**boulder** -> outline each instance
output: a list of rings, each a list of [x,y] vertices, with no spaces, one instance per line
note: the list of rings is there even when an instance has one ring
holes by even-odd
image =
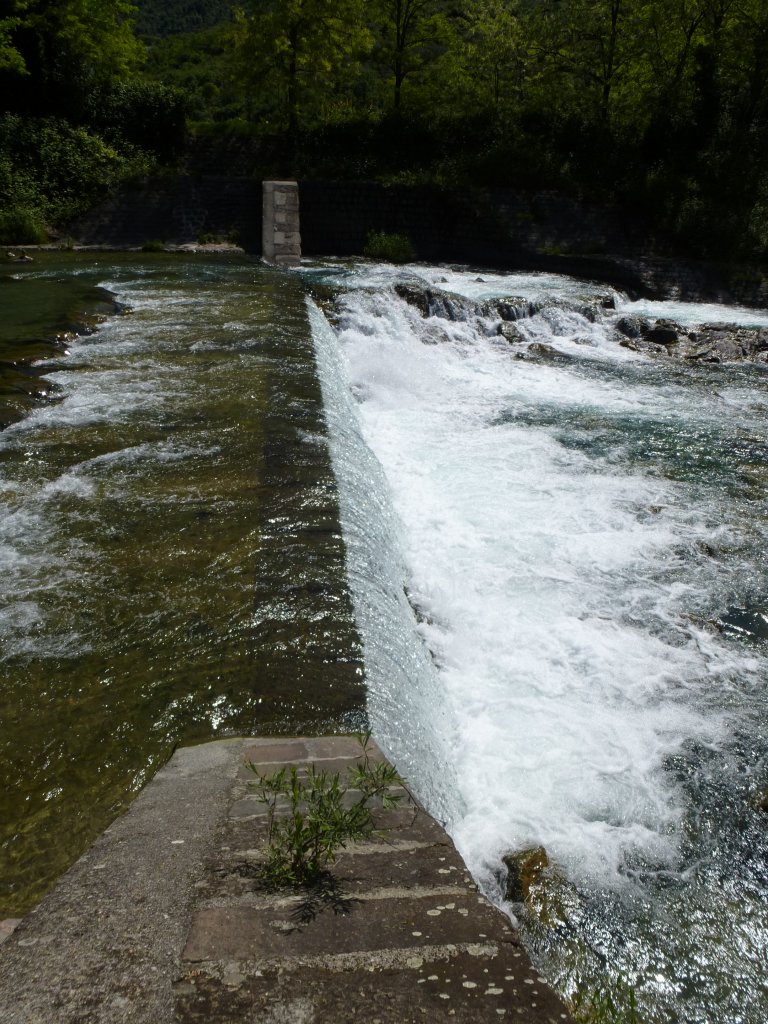
[[[650,323],[643,318],[634,316],[626,316],[620,318],[615,322],[614,326],[617,332],[625,337],[632,339],[638,339],[642,337],[645,330],[650,329]]]
[[[419,311],[422,317],[426,318],[429,314],[429,301],[431,293],[428,290],[413,284],[401,283],[397,283],[394,287],[394,291],[399,297]]]
[[[488,303],[492,308],[495,314],[502,320],[506,322],[512,322],[530,317],[535,311],[531,304],[525,299],[521,297],[506,297],[508,298],[492,300]]]

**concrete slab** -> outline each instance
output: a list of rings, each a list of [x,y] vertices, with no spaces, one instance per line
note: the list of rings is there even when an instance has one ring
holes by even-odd
[[[423,1024],[436,1022],[474,1024],[484,1021],[537,1022],[544,1024],[565,1024],[569,1015],[536,974],[522,968],[523,956],[512,947],[502,954],[490,955],[486,946],[465,949],[437,947],[432,958],[409,954],[352,966],[343,964],[299,966],[292,970],[278,968],[254,969],[230,962],[179,980],[176,997],[187,1024],[241,1024],[246,1021],[293,1024],[360,1024],[361,1020],[376,1024]]]
[[[341,851],[328,885],[299,895],[267,889],[258,875],[266,818],[248,785],[250,773],[239,771],[218,857],[209,863],[182,959],[182,972],[175,988],[178,1024],[307,1022],[329,1024],[365,1020],[399,1024],[410,1021],[497,1021],[502,1019],[561,1024],[571,1018],[559,999],[536,974],[509,921],[480,894],[446,832],[403,792],[403,803],[395,810],[378,809],[374,815],[381,834]],[[351,737],[308,740],[300,771],[311,763],[342,774],[361,757],[358,742]],[[247,753],[252,759],[275,756],[267,747]],[[262,762],[262,772],[279,769],[278,761]]]
[[[105,832],[34,911],[24,918],[0,948],[0,1021],[9,1024],[168,1024],[173,1020],[173,982],[186,938],[205,859],[211,856],[216,832],[226,814],[228,792],[241,759],[242,741],[234,740],[180,749],[120,819]]]
[[[343,850],[323,887],[300,893],[266,888],[258,872],[267,823],[264,815],[240,815],[239,806],[253,807],[244,760],[261,758],[264,765],[324,763],[339,771],[358,760],[359,744],[351,737],[233,739],[179,750],[125,814],[92,847],[37,909],[8,933],[0,948],[0,1021],[4,1024],[311,1024],[438,1022],[520,1020],[535,1024],[569,1022],[567,1010],[534,971],[509,921],[480,895],[445,831],[414,803],[376,815],[383,833]]]

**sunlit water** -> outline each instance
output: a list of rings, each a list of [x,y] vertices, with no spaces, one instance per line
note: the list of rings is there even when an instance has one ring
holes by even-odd
[[[41,366],[56,395],[0,434],[0,916],[22,913],[117,813],[180,742],[238,733],[346,730],[365,720],[358,642],[344,585],[343,547],[301,282],[244,260],[147,257],[40,256],[2,296],[16,313],[5,320],[7,343],[48,338],[58,311],[107,289],[132,311],[108,318],[94,333],[70,340],[68,356]]]
[[[0,913],[21,913],[137,791],[178,742],[244,732],[350,729],[365,721],[362,654],[375,733],[431,810],[447,824],[481,885],[503,901],[502,854],[541,843],[555,866],[539,902],[510,906],[541,969],[564,991],[635,990],[643,1019],[661,1024],[763,1024],[767,1017],[766,819],[756,802],[768,786],[766,750],[768,377],[762,366],[684,366],[654,361],[619,346],[609,323],[625,313],[698,322],[768,323],[761,311],[632,303],[608,288],[556,277],[338,263],[305,268],[304,277],[340,286],[334,329],[304,296],[299,276],[273,273],[246,260],[54,257],[18,271],[1,358],[22,340],[49,382],[12,412],[25,416],[0,435],[0,856]],[[66,358],[49,344],[50,332],[70,325],[70,311],[107,316],[95,333],[72,340]],[[503,295],[520,311],[518,345],[499,337],[489,301]],[[423,317],[392,290],[398,280],[432,289],[438,316]],[[534,358],[534,342],[555,346],[567,359]],[[109,295],[133,310],[117,317]]]
[[[578,982],[593,991],[635,992],[642,1020],[694,1024],[762,1024],[768,1017],[767,815],[755,805],[768,784],[767,671],[768,375],[764,366],[693,367],[650,360],[620,347],[610,329],[611,318],[631,312],[697,322],[768,323],[765,312],[633,303],[614,295],[617,312],[600,308],[610,289],[546,275],[493,275],[441,269],[332,265],[307,268],[308,279],[338,285],[334,334],[316,307],[311,312],[349,554],[350,578],[365,649],[370,712],[381,740],[432,810],[444,819],[476,877],[497,900],[503,899],[500,859],[505,852],[543,844],[556,868],[545,907],[510,906],[543,970],[568,994]],[[461,311],[459,320],[422,315],[392,290],[398,279],[479,300],[506,294],[533,302],[534,316],[516,322],[524,339],[514,346],[495,334],[498,320]],[[546,342],[571,358],[557,362],[517,357],[532,342]]]

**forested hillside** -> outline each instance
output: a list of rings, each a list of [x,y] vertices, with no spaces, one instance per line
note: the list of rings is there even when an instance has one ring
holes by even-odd
[[[235,0],[138,0],[135,25],[137,34],[141,36],[155,36],[160,37],[204,30],[230,18]]]
[[[191,135],[245,137],[254,152],[254,172],[458,185],[465,182],[556,189],[593,199],[632,202],[686,251],[696,255],[764,259],[768,253],[768,5],[760,0],[232,0],[143,0],[135,9],[125,0],[10,0],[10,14],[0,19],[0,83],[6,112],[0,126],[0,193],[7,206],[33,210],[50,222],[103,187],[178,155],[183,121]],[[57,177],[58,147],[76,151],[90,166],[79,194],[65,195]]]

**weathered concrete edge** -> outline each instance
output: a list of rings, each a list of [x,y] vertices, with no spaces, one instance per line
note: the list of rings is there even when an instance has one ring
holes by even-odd
[[[0,949],[0,1019],[6,1024],[108,1020],[136,1024],[162,1024],[173,1020],[173,982],[189,928],[195,897],[195,887],[228,807],[226,797],[242,761],[243,739],[231,739],[178,749],[120,819],[116,820],[62,878],[54,890],[22,921]]]

